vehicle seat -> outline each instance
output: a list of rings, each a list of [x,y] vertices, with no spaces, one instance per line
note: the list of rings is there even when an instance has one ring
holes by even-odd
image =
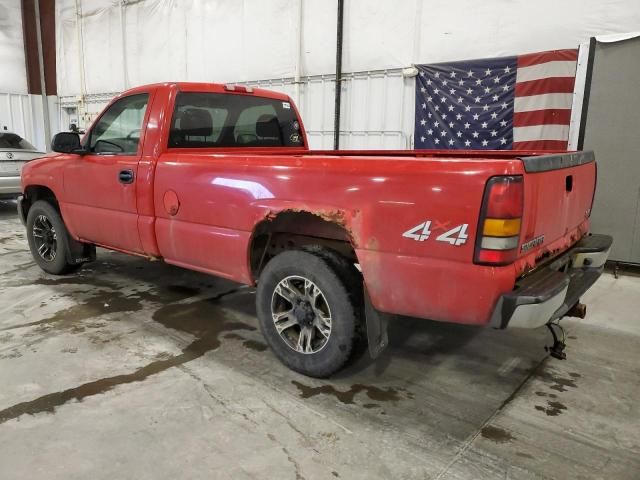
[[[258,141],[256,135],[252,134],[242,133],[244,134],[239,134],[237,137],[236,144],[244,146],[252,146]]]
[[[261,146],[282,146],[283,144],[279,122],[276,116],[268,114],[264,114],[259,117],[256,123],[256,133],[258,137],[258,141],[256,143]]]
[[[185,137],[180,128],[182,121],[183,111],[176,111],[175,116],[169,134],[169,147],[178,147],[183,146],[185,141]]]
[[[211,146],[213,142],[207,142],[206,137],[213,135],[213,120],[210,112],[205,109],[193,108],[188,108],[178,114],[174,123],[174,127],[170,133],[171,143],[174,147],[201,147]]]

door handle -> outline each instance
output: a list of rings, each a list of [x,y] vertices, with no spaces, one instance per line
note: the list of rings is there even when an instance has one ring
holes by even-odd
[[[133,183],[134,179],[134,174],[132,170],[131,169],[127,169],[125,170],[121,170],[118,175],[119,182],[125,184],[129,184]]]

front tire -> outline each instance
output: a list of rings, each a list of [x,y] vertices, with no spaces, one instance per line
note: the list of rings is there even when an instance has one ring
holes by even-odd
[[[357,302],[344,280],[345,276],[339,265],[328,252],[318,249],[309,251],[295,250],[283,252],[269,261],[260,276],[256,297],[258,317],[263,335],[278,358],[291,369],[311,377],[326,377],[343,367],[350,357],[355,341],[359,315]]]
[[[40,268],[49,274],[60,275],[72,272],[82,265],[69,263],[67,257],[69,249],[69,234],[59,213],[50,203],[41,200],[35,202],[29,210],[26,221],[27,237],[32,256]]]

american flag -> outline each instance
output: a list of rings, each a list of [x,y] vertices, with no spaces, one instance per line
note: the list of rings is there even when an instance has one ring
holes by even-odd
[[[544,52],[508,57],[425,65],[417,65],[419,72],[416,84],[415,149],[506,149],[563,150],[567,148],[578,49]]]

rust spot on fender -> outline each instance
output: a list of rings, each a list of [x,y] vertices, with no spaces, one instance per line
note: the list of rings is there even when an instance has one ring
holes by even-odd
[[[319,216],[324,219],[328,221],[337,223],[341,224],[345,224],[345,212],[341,210],[331,210],[327,212],[318,212]]]
[[[278,213],[270,210],[268,210],[263,218],[268,221],[273,221],[276,217]]]
[[[265,214],[264,219],[268,221],[274,221],[278,215],[286,213],[304,213],[316,216],[327,222],[338,225],[346,231],[350,241],[355,248],[359,245],[359,236],[361,212],[357,209],[351,211],[340,209],[319,209],[302,205],[302,206],[294,208],[289,208],[277,211],[270,210]]]
[[[278,215],[286,213],[306,213],[317,216],[325,220],[333,223],[337,223],[344,226],[345,224],[345,212],[339,209],[325,210],[321,210],[310,208],[301,207],[299,208],[289,208],[276,211],[268,210],[264,218],[267,220],[274,220]]]

